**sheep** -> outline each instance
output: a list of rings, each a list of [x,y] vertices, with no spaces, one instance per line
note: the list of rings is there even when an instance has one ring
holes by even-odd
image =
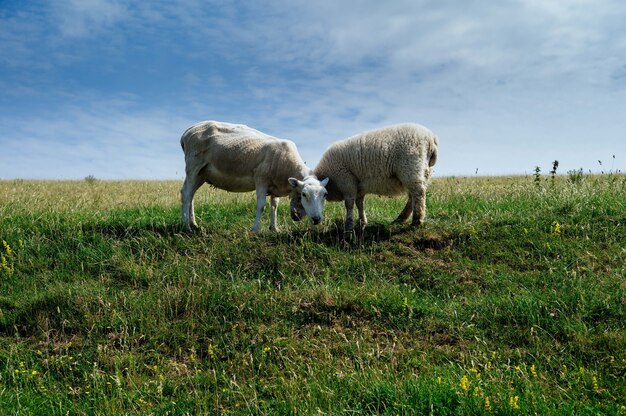
[[[193,125],[184,132],[180,141],[185,157],[185,167],[186,175],[181,191],[182,208],[181,219],[184,226],[190,231],[197,226],[195,218],[193,197],[196,191],[205,182],[215,187],[232,192],[241,192],[256,191],[256,217],[251,232],[258,232],[268,194],[271,202],[270,230],[277,231],[276,216],[279,197],[290,195],[293,201],[299,201],[291,210],[292,218],[301,218],[307,215],[311,217],[313,223],[317,224],[322,220],[324,199],[327,192],[324,187],[329,180],[319,181],[310,168],[305,165],[292,141],[275,138],[244,125],[213,121],[205,121]]]
[[[359,134],[337,142],[330,146],[322,156],[314,171],[317,178],[329,178],[330,182],[326,185],[328,201],[344,201],[346,210],[345,233],[353,230],[353,208],[356,201],[360,224],[365,225],[367,220],[364,210],[364,196],[369,193],[392,196],[402,193],[408,193],[408,200],[404,208],[394,222],[404,223],[413,212],[412,225],[419,226],[424,220],[426,211],[425,198],[426,189],[430,179],[433,167],[437,159],[438,145],[438,137],[428,129],[418,124],[399,124]]]

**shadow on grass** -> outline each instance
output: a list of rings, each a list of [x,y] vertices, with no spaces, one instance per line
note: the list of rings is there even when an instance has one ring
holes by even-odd
[[[418,228],[406,225],[371,223],[363,227],[356,226],[352,232],[344,233],[344,222],[340,218],[321,228],[312,228],[300,230],[294,230],[279,235],[279,241],[290,244],[298,244],[306,240],[332,247],[355,248],[372,246],[377,243],[390,242],[396,242],[413,247],[419,250],[442,250],[453,245],[454,236],[438,234],[430,230],[425,230],[423,226]]]
[[[190,232],[178,223],[157,223],[145,221],[141,221],[129,223],[115,222],[100,222],[83,224],[82,229],[85,234],[98,234],[118,240],[130,239],[148,233],[155,234],[162,237],[172,237],[176,235],[201,235],[207,231],[199,229]]]
[[[387,241],[391,238],[391,234],[389,230],[385,225],[379,224],[368,224],[365,228],[356,226],[354,231],[348,233],[344,233],[344,223],[340,218],[323,226],[312,226],[305,229],[293,230],[279,233],[277,237],[280,242],[288,244],[299,244],[304,241],[310,241],[314,243],[321,244],[332,247],[351,247],[366,246],[381,241]]]
[[[80,318],[84,313],[77,301],[59,290],[53,289],[34,298],[22,301],[12,300],[5,298],[0,300],[0,306],[2,313],[0,320],[0,333],[7,335],[34,336],[43,333],[49,334],[53,332],[60,333],[76,333],[80,327]]]
[[[392,224],[370,223],[362,227],[357,224],[352,232],[344,233],[344,222],[341,218],[321,226],[312,226],[300,229],[283,228],[278,234],[266,231],[258,235],[264,239],[267,235],[276,236],[278,242],[286,244],[301,244],[304,240],[330,247],[351,248],[357,248],[368,247],[378,243],[389,242],[396,242],[421,250],[442,250],[450,247],[459,236],[450,235],[446,233],[440,233],[425,226],[418,227],[402,224]],[[160,237],[169,238],[176,236],[186,236],[192,238],[207,238],[216,232],[207,226],[196,228],[190,231],[178,222],[172,221],[168,222],[164,219],[144,220],[130,221],[105,221],[83,224],[82,229],[85,234],[98,234],[118,240],[125,240],[148,234],[152,234]]]

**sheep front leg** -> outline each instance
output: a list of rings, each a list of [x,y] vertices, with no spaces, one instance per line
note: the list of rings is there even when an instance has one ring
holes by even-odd
[[[279,198],[274,196],[270,196],[271,207],[270,224],[269,228],[271,231],[278,232],[277,219],[277,207],[279,202]]]
[[[261,221],[262,214],[266,203],[267,191],[267,186],[258,185],[256,188],[256,216],[255,221],[252,228],[252,233],[257,233],[259,229]]]
[[[420,184],[416,188],[411,194],[411,198],[412,206],[413,211],[412,226],[417,226],[421,225],[424,221],[426,213],[426,189],[424,185]]]

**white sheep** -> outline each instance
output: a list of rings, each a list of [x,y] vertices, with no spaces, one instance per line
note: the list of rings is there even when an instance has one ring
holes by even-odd
[[[180,139],[185,156],[186,177],[181,190],[182,208],[181,220],[184,226],[190,230],[197,225],[195,218],[193,198],[196,191],[204,183],[232,192],[245,192],[256,190],[256,199],[257,203],[256,216],[252,231],[256,233],[259,229],[262,214],[268,194],[271,201],[270,229],[277,232],[276,214],[279,197],[290,195],[293,201],[299,201],[296,207],[292,205],[292,218],[299,218],[309,215],[315,225],[322,220],[326,180],[320,182],[302,160],[293,142],[272,137],[247,126],[214,121],[205,121],[194,125],[186,130]]]
[[[394,222],[405,222],[413,212],[412,225],[417,226],[423,222],[426,213],[425,194],[431,175],[431,170],[437,159],[438,138],[429,129],[417,124],[400,124],[362,133],[337,142],[330,146],[322,156],[314,171],[318,178],[329,178],[330,182],[326,186],[329,201],[344,201],[346,209],[345,232],[353,230],[353,209],[355,201],[359,212],[359,220],[364,225],[367,221],[364,211],[364,196],[369,193],[390,196],[408,192],[408,202]]]

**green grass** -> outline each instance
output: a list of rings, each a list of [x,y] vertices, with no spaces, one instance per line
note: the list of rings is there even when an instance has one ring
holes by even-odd
[[[202,230],[189,236],[179,227],[179,182],[39,181],[0,181],[0,386],[0,414],[440,414],[626,414],[626,176],[586,176],[574,184],[564,176],[534,184],[533,178],[437,178],[428,191],[428,221],[419,229],[390,224],[404,204],[403,198],[366,197],[369,226],[342,242],[343,204],[328,204],[322,226],[291,222],[285,200],[279,207],[280,234],[267,231],[267,212],[260,235],[249,233],[255,215],[253,194],[231,194],[203,187],[197,194],[196,211]]]

